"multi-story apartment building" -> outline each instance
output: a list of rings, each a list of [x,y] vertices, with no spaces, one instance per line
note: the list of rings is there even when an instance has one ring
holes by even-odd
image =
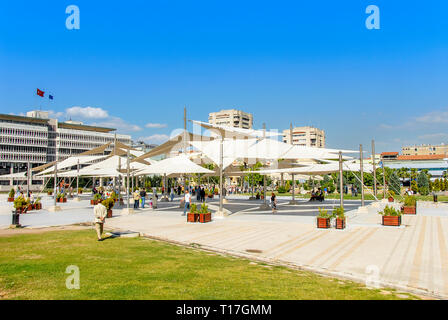
[[[302,127],[294,127],[292,131],[292,144],[291,142],[290,129],[283,130],[283,142],[290,144],[302,146],[312,147],[325,148],[325,131],[314,127],[308,126],[304,126]]]
[[[239,128],[248,129],[252,129],[253,125],[253,115],[249,113],[244,112],[240,110],[232,109],[227,110],[222,110],[218,112],[209,113],[208,123],[212,124]]]
[[[425,145],[403,146],[401,151],[402,155],[443,155],[448,156],[448,145],[443,144],[437,145],[427,145],[423,144]]]
[[[60,122],[56,119],[51,119],[48,112],[40,111],[32,111],[23,116],[0,114],[0,174],[5,174],[21,172],[27,170],[27,163],[34,167],[57,160],[62,160],[72,155],[75,155],[87,151],[113,141],[116,139],[125,144],[130,145],[132,138],[128,135],[122,135],[113,133],[116,129],[84,125],[83,123],[72,121]],[[107,153],[112,151],[113,145],[104,151]],[[0,181],[0,185],[7,183],[4,181]]]

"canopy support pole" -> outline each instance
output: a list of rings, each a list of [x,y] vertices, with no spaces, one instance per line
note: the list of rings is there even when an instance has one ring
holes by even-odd
[[[361,206],[364,207],[365,205],[364,187],[364,179],[363,172],[364,174],[363,159],[363,151],[362,144],[360,144],[360,165],[361,183]]]
[[[263,195],[264,199],[263,203],[260,207],[260,209],[265,209],[263,210],[269,209],[269,206],[267,205],[266,192],[266,174],[264,174],[263,177]],[[263,123],[263,139],[267,138],[266,137],[266,125],[267,124]]]
[[[294,173],[290,174],[292,175],[292,200],[288,203],[292,205],[297,205],[298,203],[295,199],[295,182]]]
[[[130,194],[129,190],[130,182],[130,157],[129,153],[130,153],[129,149],[127,149],[127,183],[126,187],[127,203],[127,207],[121,211],[125,214],[130,214],[134,212],[134,210],[130,208]]]
[[[384,160],[381,161],[382,166],[383,178],[383,199],[385,199],[386,189],[385,171],[384,164]]]
[[[372,157],[373,173],[374,187],[373,189],[375,197],[377,196],[377,186],[376,171],[375,154],[375,144],[373,139],[372,141]]]
[[[52,212],[61,211],[61,207],[56,205],[57,193],[56,195],[57,187],[57,182],[58,184],[57,177],[57,162],[56,160],[54,167],[54,199],[53,206],[49,207],[48,210],[48,211]]]
[[[77,175],[76,180],[77,178],[76,183],[76,191],[77,197],[73,200],[77,201],[80,201],[79,194],[79,168],[80,164],[79,159],[78,157],[77,166]]]
[[[224,218],[225,214],[223,210],[223,141],[224,137],[222,136],[221,135],[220,144],[220,161],[219,170],[220,174],[219,187],[219,209],[216,213],[216,217]]]
[[[340,207],[343,208],[343,195],[344,197],[343,188],[343,176],[342,159],[342,153],[343,152],[339,151],[339,175],[340,193]]]

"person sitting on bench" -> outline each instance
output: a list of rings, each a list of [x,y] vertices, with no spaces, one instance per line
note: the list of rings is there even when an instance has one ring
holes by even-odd
[[[314,192],[314,188],[311,193],[310,200],[308,201],[316,201],[317,199],[317,195],[315,191]]]
[[[321,203],[324,199],[324,195],[322,190],[321,189],[320,187],[318,190],[318,193],[316,195],[316,200],[319,200]]]

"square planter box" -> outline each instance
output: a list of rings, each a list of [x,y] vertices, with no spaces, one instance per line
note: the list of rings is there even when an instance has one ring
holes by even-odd
[[[101,201],[97,200],[93,200],[91,199],[90,201],[91,205],[96,205]]]
[[[108,218],[112,218],[112,209],[108,210],[107,209],[107,213],[106,217]]]
[[[51,192],[47,192],[47,194],[51,196],[53,193]]]
[[[199,218],[199,214],[195,213],[187,213],[187,222],[197,222]]]
[[[401,216],[382,216],[382,225],[387,226],[400,226],[401,224]]]
[[[41,210],[42,208],[42,204],[41,203],[37,203],[36,205],[35,203],[35,209],[37,210]]]
[[[211,214],[210,212],[208,213],[200,213],[199,216],[199,222],[202,223],[210,222],[211,220]]]
[[[67,198],[59,198],[58,197],[57,202],[63,203],[67,202]]]
[[[330,228],[330,218],[317,218],[317,228]]]
[[[336,218],[336,229],[345,229],[346,225],[346,219]]]
[[[8,202],[14,202],[14,198],[8,198]]]
[[[390,202],[394,202],[394,198],[393,197],[389,197],[388,200]]]
[[[402,209],[403,214],[416,214],[416,207],[414,206],[403,206]]]

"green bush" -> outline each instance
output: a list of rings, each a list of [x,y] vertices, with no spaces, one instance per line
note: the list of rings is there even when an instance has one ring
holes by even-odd
[[[328,210],[327,210],[323,208],[318,208],[319,212],[318,216],[316,217],[325,219],[332,218],[333,216],[328,214]]]
[[[344,209],[343,207],[336,207],[335,209],[334,207],[333,213],[333,217],[337,217],[338,218],[343,219],[345,218]]]
[[[19,209],[23,208],[27,206],[27,202],[25,198],[21,196],[20,196],[15,199],[13,204],[15,209]]]
[[[15,193],[13,188],[12,187],[8,195],[9,198],[14,198]]]
[[[400,195],[401,191],[401,183],[398,176],[394,170],[389,177],[388,188],[389,190],[394,192],[395,194]]]
[[[197,204],[194,203],[190,205],[190,213],[197,213]]]
[[[386,206],[383,211],[380,211],[379,214],[385,216],[400,216],[402,215],[401,211],[397,210],[393,207],[390,206]]]
[[[201,206],[200,210],[201,211],[199,212],[204,214],[209,212],[208,207],[204,202]]]
[[[404,206],[415,207],[416,205],[416,198],[413,196],[409,196],[409,195],[405,197],[404,202]]]
[[[96,201],[101,200],[101,194],[97,193],[93,196],[93,200],[94,200]]]
[[[113,198],[110,198],[103,200],[101,203],[105,206],[107,210],[111,210],[113,207],[115,203]]]
[[[427,175],[425,172],[421,171],[418,176],[417,178],[417,182],[419,193],[424,196],[428,195],[430,190],[429,189],[429,180]]]
[[[279,186],[278,188],[278,192],[281,193],[286,193],[287,191],[285,187],[283,186]]]

